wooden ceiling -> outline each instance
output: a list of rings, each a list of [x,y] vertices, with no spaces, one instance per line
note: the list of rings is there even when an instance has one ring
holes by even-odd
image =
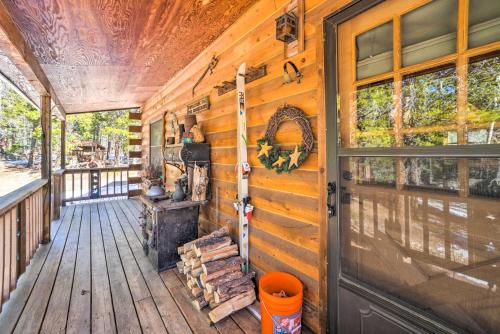
[[[184,67],[212,42],[253,4],[256,0],[57,0],[2,0],[48,78],[67,113],[72,113],[135,107],[139,106],[162,86],[178,71]]]

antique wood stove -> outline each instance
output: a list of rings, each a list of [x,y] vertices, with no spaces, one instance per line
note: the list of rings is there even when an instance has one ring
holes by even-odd
[[[143,249],[157,271],[162,271],[174,267],[179,260],[179,256],[177,252],[177,247],[189,241],[197,238],[198,232],[198,224],[199,202],[193,202],[189,200],[178,202],[174,202],[170,200],[166,200],[155,202],[144,196],[140,196],[143,206],[143,210],[142,215]]]
[[[143,239],[143,249],[158,272],[174,267],[180,259],[176,249],[187,242],[197,238],[198,234],[198,222],[199,206],[207,203],[210,196],[210,188],[207,189],[207,201],[191,201],[191,184],[189,183],[185,201],[175,202],[171,199],[159,200],[142,195],[140,199],[142,203],[142,213],[141,220]],[[166,145],[164,152],[164,158],[167,163],[178,163],[183,165],[189,179],[192,180],[192,174],[194,164],[205,166],[210,170],[210,148],[208,144],[181,144],[179,145]]]

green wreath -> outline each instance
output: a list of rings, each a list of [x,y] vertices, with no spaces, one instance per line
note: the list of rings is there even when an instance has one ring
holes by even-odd
[[[262,164],[268,169],[274,169],[279,175],[283,172],[289,173],[293,170],[299,168],[307,158],[314,145],[314,139],[310,123],[303,111],[297,107],[284,105],[284,107],[278,108],[277,112],[270,118],[265,136],[257,140],[257,147],[258,157]],[[300,145],[295,145],[294,150],[281,150],[279,146],[274,144],[274,139],[281,122],[291,120],[296,122],[302,132],[302,141]]]

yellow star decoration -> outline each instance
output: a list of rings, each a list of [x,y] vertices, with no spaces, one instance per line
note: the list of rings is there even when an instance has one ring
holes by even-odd
[[[290,156],[289,169],[294,165],[297,167],[298,167],[298,160],[301,154],[298,149],[298,148],[297,144],[293,153],[288,156]]]
[[[277,160],[271,165],[273,166],[277,166],[281,167],[281,165],[287,160],[281,156],[279,156]]]
[[[267,157],[269,157],[269,153],[270,149],[272,149],[273,146],[269,145],[268,144],[267,140],[265,143],[260,145],[261,147],[260,152],[259,150],[258,157],[265,155]]]

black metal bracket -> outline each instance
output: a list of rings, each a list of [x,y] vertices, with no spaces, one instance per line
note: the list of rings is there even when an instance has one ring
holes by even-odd
[[[336,183],[334,182],[329,182],[327,186],[327,206],[329,218],[334,217],[336,214],[336,204],[333,202],[332,204],[332,197],[336,192]]]

